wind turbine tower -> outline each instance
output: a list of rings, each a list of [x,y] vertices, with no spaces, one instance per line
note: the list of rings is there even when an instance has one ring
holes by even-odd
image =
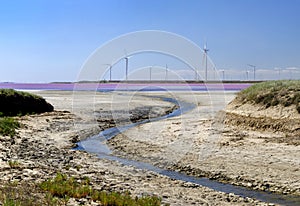
[[[207,47],[207,43],[204,44],[204,50],[203,48],[204,52],[204,56],[205,60],[204,58],[205,64],[205,81],[207,81],[207,77],[208,73],[207,68],[207,54],[209,50]]]
[[[256,76],[256,66],[254,65],[249,64],[247,65],[253,68],[253,76],[255,82]]]
[[[166,63],[166,70],[165,77],[165,81],[169,80],[168,79],[168,65]]]
[[[128,65],[129,57],[125,57],[125,61],[126,67],[125,69],[126,81],[128,80]]]
[[[110,81],[112,80],[112,65],[109,66],[109,67]]]
[[[149,69],[149,80],[151,83],[152,79],[152,65]]]
[[[248,82],[249,78],[249,72],[250,71],[246,70],[246,79]]]
[[[225,70],[220,70],[220,71],[222,74],[222,81],[224,81],[225,77]]]
[[[105,64],[103,65],[109,66],[109,81],[113,80],[112,79],[112,65],[110,64]]]

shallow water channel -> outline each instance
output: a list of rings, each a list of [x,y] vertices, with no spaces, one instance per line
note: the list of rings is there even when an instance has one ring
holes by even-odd
[[[242,197],[248,197],[256,199],[265,202],[283,205],[296,206],[300,206],[300,196],[286,195],[272,193],[268,192],[253,190],[245,187],[222,183],[215,180],[211,180],[207,178],[199,178],[191,176],[186,175],[182,173],[164,169],[159,168],[147,163],[142,162],[118,157],[113,155],[111,150],[104,142],[127,130],[136,126],[150,122],[156,121],[181,115],[182,114],[195,108],[194,104],[176,100],[171,98],[162,98],[162,100],[171,102],[176,104],[180,107],[171,113],[164,116],[151,119],[147,119],[139,122],[133,123],[123,126],[115,127],[107,129],[96,135],[77,143],[76,150],[83,150],[87,152],[97,154],[99,158],[103,158],[119,162],[125,165],[133,166],[137,168],[152,171],[169,177],[175,179],[193,183],[213,189],[217,191],[228,193],[233,193]]]

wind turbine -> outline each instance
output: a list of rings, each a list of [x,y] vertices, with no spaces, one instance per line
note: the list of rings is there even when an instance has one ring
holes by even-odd
[[[274,68],[274,70],[278,70],[278,75],[279,77],[278,78],[280,81],[281,77],[281,68]]]
[[[255,75],[256,71],[256,66],[254,65],[249,64],[247,65],[253,68],[253,72],[254,82],[256,78],[256,73]]]
[[[248,82],[249,78],[249,72],[250,71],[246,70],[246,79]]]
[[[222,79],[224,82],[225,76],[225,70],[220,70],[220,71],[222,74]]]
[[[292,80],[293,78],[293,73],[292,75],[293,71],[298,70],[295,68],[286,68],[285,70],[289,71],[289,77],[290,75],[289,79]]]
[[[111,71],[112,69],[112,65],[110,64],[103,64],[109,66],[109,73],[110,77],[109,79],[111,82],[112,78],[112,71]]]
[[[168,79],[168,65],[166,63],[166,70],[165,77],[165,81],[169,80]]]
[[[205,81],[207,81],[207,74],[208,76],[207,72],[208,74],[207,67],[207,54],[209,50],[208,48],[207,50],[207,43],[205,42],[203,50],[204,50],[204,54],[203,58],[206,58],[204,59],[205,61]]]
[[[126,65],[125,69],[126,81],[128,80],[128,72],[129,68],[128,70],[129,60],[132,56],[127,56],[123,59],[125,59],[125,67]]]
[[[125,70],[125,78],[127,82],[128,79],[128,62],[129,58],[127,57],[123,58],[125,59],[125,67],[126,65]]]
[[[128,70],[129,58],[131,58],[131,56],[128,56],[126,49],[124,49],[125,56],[124,60],[125,58],[125,74],[126,78],[125,76],[126,82],[128,79]]]
[[[149,79],[151,83],[152,77],[152,66],[150,66],[149,71]]]

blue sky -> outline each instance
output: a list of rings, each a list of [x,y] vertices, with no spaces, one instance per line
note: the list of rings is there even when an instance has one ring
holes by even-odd
[[[210,50],[209,55],[218,69],[243,71],[247,68],[247,64],[254,64],[259,69],[292,68],[296,69],[300,67],[300,1],[296,0],[163,0],[29,0],[25,1],[17,0],[2,0],[0,8],[0,81],[29,82],[75,81],[82,65],[88,57],[95,49],[114,38],[126,33],[142,30],[161,30],[175,33],[184,36],[202,47],[206,40]]]

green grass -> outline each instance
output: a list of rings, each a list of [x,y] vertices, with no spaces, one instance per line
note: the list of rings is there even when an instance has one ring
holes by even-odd
[[[7,200],[6,198],[3,204],[3,206],[21,206],[21,203],[12,199],[7,198]]]
[[[135,206],[157,206],[161,205],[161,199],[155,196],[131,197],[130,193],[126,192],[121,194],[117,192],[108,192],[104,191],[94,190],[90,187],[90,181],[88,178],[84,178],[84,180],[78,181],[74,178],[63,174],[57,174],[55,178],[47,180],[40,185],[41,189],[51,194],[52,197],[56,197],[62,199],[68,200],[70,198],[83,198],[90,197],[94,201],[100,201],[102,206],[122,206],[126,205]]]
[[[90,194],[91,190],[89,186],[89,180],[87,179],[84,181],[80,183],[76,181],[73,177],[69,178],[65,175],[61,174],[57,174],[57,175],[54,179],[50,179],[46,181],[41,184],[41,188],[45,191],[46,191],[50,192],[53,196],[61,198],[68,196],[68,197],[81,198],[85,197]]]
[[[20,124],[13,118],[9,117],[4,117],[0,118],[0,135],[13,137],[16,133],[16,129],[19,128]]]
[[[237,97],[241,102],[245,103],[247,102],[265,105],[267,108],[271,106],[281,105],[285,107],[295,105],[298,112],[300,113],[300,80],[283,80],[279,81],[269,81],[255,84],[244,90],[239,93]]]
[[[9,206],[29,206],[48,205],[54,206],[67,205],[68,201],[72,198],[78,199],[85,198],[89,200],[92,200],[98,203],[102,206],[157,206],[161,205],[161,198],[154,196],[148,196],[134,197],[128,192],[121,193],[115,192],[109,192],[101,190],[92,189],[89,178],[83,178],[77,179],[73,177],[70,177],[64,174],[59,173],[53,178],[51,178],[41,183],[27,182],[6,182],[8,183],[1,182],[0,193],[0,205]]]

